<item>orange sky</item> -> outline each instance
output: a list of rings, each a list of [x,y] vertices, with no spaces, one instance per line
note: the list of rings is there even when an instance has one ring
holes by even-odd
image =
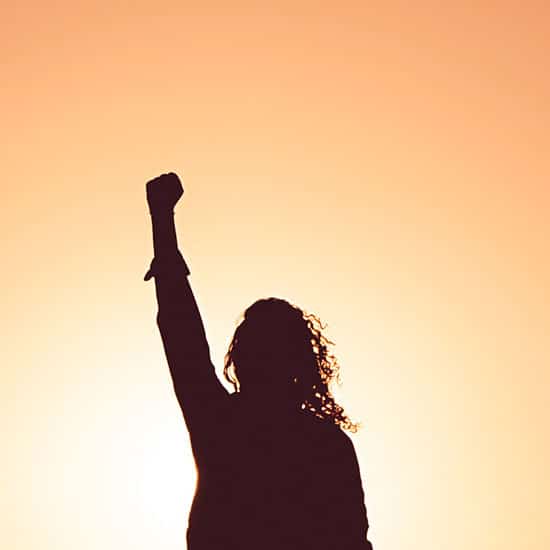
[[[195,479],[185,429],[174,398],[155,323],[154,286],[141,281],[153,252],[143,185],[162,171],[178,171],[187,190],[176,216],[180,235],[218,368],[240,312],[259,296],[282,296],[318,314],[326,323],[342,366],[343,385],[336,394],[364,427],[354,438],[363,474],[375,550],[548,549],[550,542],[548,523],[548,412],[550,300],[549,205],[550,148],[549,8],[542,2],[443,2],[295,3],[189,3],[159,2],[20,2],[4,8],[0,58],[2,64],[3,288],[1,397],[3,443],[0,506],[2,547],[23,550],[173,550],[183,547],[187,512]]]

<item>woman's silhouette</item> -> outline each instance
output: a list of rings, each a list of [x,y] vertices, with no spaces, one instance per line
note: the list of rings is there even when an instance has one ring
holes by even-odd
[[[154,277],[158,304],[157,320],[176,394],[187,425],[198,473],[198,481],[189,519],[187,538],[189,550],[368,550],[372,548],[367,539],[368,522],[358,464],[352,442],[342,429],[354,429],[353,425],[329,393],[328,384],[337,374],[337,364],[330,354],[318,320],[283,300],[272,298],[257,301],[246,310],[243,320],[236,330],[226,357],[224,372],[237,391],[229,395],[215,375],[200,314],[187,278],[189,271],[177,245],[173,209],[183,192],[179,178],[171,172],[149,181],[146,188],[153,228],[154,258],[145,280]]]

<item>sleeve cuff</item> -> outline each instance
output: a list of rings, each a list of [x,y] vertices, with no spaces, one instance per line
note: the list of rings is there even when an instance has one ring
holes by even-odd
[[[143,280],[147,281],[154,277],[170,274],[180,276],[189,276],[190,271],[181,253],[178,250],[173,256],[166,258],[153,258],[150,265],[149,269],[145,275]]]

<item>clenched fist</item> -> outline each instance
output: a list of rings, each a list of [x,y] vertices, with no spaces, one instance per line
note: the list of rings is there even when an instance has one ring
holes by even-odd
[[[167,174],[163,174],[156,178],[147,182],[146,189],[147,200],[151,214],[161,213],[167,211],[171,211],[182,195],[183,193],[183,188],[179,178],[176,174],[171,172]]]

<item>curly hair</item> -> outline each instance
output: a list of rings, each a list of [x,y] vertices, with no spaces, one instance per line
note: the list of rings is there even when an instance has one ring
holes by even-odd
[[[227,351],[224,364],[224,376],[234,387],[236,392],[240,391],[239,371],[249,363],[257,362],[258,356],[268,356],[277,358],[271,363],[284,372],[276,375],[286,377],[292,386],[301,409],[317,418],[331,422],[344,430],[356,432],[360,425],[351,421],[330,391],[330,387],[333,382],[340,384],[340,367],[336,358],[328,348],[334,345],[322,332],[326,327],[315,314],[308,313],[285,300],[275,298],[259,299],[244,312],[244,318],[237,328]]]

